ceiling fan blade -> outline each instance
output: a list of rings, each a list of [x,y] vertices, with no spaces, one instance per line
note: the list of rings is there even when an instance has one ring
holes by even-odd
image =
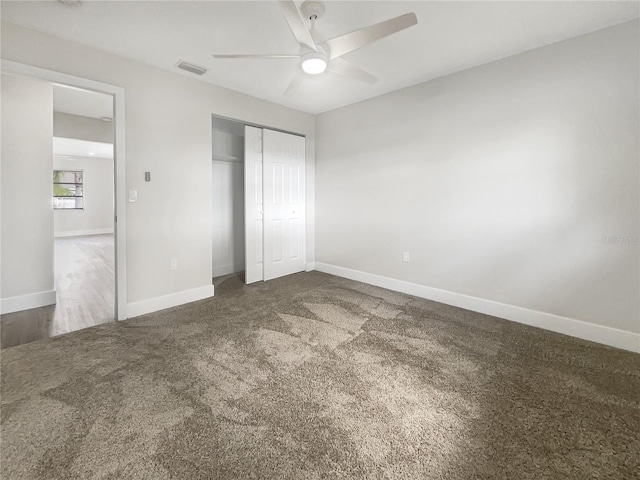
[[[363,70],[349,62],[341,58],[335,58],[328,63],[327,70],[334,73],[353,78],[369,83],[374,83],[378,81],[378,78]]]
[[[295,94],[304,80],[306,75],[300,70],[298,70],[293,77],[288,87],[285,91],[285,95],[291,96]]]
[[[392,34],[410,27],[418,23],[415,13],[410,13],[397,17],[336,37],[325,42],[330,47],[330,59],[336,58],[363,47]]]
[[[283,13],[292,31],[298,42],[310,48],[314,51],[318,51],[314,41],[301,13],[296,4],[291,0],[280,0],[279,3]]]
[[[213,54],[212,57],[220,59],[259,59],[263,58],[280,59],[296,58],[300,58],[300,55],[278,54],[223,54]]]

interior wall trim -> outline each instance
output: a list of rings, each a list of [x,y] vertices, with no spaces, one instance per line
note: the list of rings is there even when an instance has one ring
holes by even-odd
[[[56,304],[56,290],[50,290],[48,291],[38,292],[24,295],[4,298],[0,300],[0,314],[7,314]]]
[[[315,261],[315,270],[399,292],[492,316],[574,337],[633,352],[640,353],[640,334],[595,324],[579,320],[475,297],[382,276],[365,272]]]
[[[205,285],[205,286],[161,296],[127,304],[127,311],[129,318],[169,308],[200,300],[214,296],[214,285]]]

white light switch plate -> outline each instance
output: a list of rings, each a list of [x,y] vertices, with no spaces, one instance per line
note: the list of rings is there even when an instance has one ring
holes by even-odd
[[[133,203],[137,201],[137,190],[129,190],[128,196],[129,202]]]

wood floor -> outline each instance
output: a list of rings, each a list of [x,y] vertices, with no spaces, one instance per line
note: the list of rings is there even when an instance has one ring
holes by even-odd
[[[85,328],[115,320],[115,259],[113,235],[93,235],[90,236],[55,238],[55,283],[57,295],[57,305],[3,315],[0,320],[1,326],[1,347],[4,348]]]

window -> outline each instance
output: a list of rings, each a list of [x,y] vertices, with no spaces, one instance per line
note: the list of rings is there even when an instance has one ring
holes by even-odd
[[[53,205],[54,209],[84,209],[83,184],[83,171],[61,170],[53,170]]]

